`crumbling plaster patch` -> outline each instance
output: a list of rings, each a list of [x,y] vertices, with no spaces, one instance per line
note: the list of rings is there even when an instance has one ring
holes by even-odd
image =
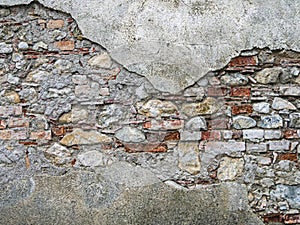
[[[87,1],[77,0],[38,0],[45,6],[70,13],[77,22],[85,37],[99,43],[108,50],[113,58],[129,70],[135,72],[148,78],[155,88],[162,91],[176,93],[191,85],[210,71],[222,68],[228,63],[230,59],[238,55],[241,50],[268,47],[272,49],[283,49],[300,51],[300,1],[288,0],[274,0],[270,1],[254,0],[241,1],[237,0],[183,0],[179,1],[163,0],[91,0]],[[0,0],[0,5],[6,5],[29,4],[32,0]]]

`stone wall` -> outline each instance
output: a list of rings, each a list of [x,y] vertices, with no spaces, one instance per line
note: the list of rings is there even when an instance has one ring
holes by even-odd
[[[194,84],[175,94],[171,94],[169,90],[159,91],[144,77],[129,71],[122,65],[113,60],[106,49],[84,37],[73,18],[68,14],[49,9],[37,3],[28,5],[0,8],[0,166],[1,186],[9,188],[15,180],[23,180],[38,175],[61,176],[75,172],[89,171],[95,174],[122,161],[153,174],[166,184],[184,190],[194,190],[219,184],[234,182],[245,186],[248,193],[248,203],[253,211],[266,223],[276,223],[295,224],[300,223],[300,173],[299,169],[300,137],[300,54],[294,51],[282,49],[256,48],[243,51],[220,70],[211,71]],[[156,74],[164,73],[157,64]],[[19,201],[12,196],[12,205]],[[0,205],[6,205],[4,197]]]

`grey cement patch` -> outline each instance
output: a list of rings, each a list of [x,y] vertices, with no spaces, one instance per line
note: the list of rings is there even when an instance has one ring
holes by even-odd
[[[109,171],[104,172],[106,175],[100,172],[98,174],[90,172],[73,172],[66,175],[57,177],[45,175],[33,177],[36,187],[30,197],[19,196],[23,200],[13,205],[7,205],[1,206],[0,215],[0,224],[132,224],[201,224],[205,225],[228,224],[244,224],[253,225],[262,223],[250,210],[247,204],[247,194],[245,186],[235,183],[226,183],[208,186],[200,186],[193,190],[179,190],[168,186],[160,182],[149,182],[147,179],[153,180],[154,175],[146,174],[141,169],[135,171],[136,185],[126,185],[122,187],[117,184],[115,179],[109,175]],[[121,164],[111,168],[113,176],[116,173],[116,169],[125,166]],[[120,175],[125,174],[127,177],[128,170],[119,170]],[[17,190],[12,189],[12,193],[21,195]]]
[[[114,59],[131,71],[135,72],[148,78],[154,87],[162,91],[176,93],[191,85],[210,71],[221,68],[227,64],[231,58],[237,56],[241,50],[251,49],[256,47],[260,48],[300,50],[299,17],[300,2],[291,0],[274,0],[271,5],[268,1],[254,0],[241,1],[237,0],[212,0],[208,1],[192,0],[175,1],[145,0],[132,1],[122,0],[105,0],[100,3],[96,0],[87,1],[71,0],[62,1],[56,0],[38,0],[45,6],[70,13],[77,22],[85,37],[89,38],[105,47]],[[12,1],[8,0],[0,0],[1,5],[27,4],[32,1],[26,0]]]

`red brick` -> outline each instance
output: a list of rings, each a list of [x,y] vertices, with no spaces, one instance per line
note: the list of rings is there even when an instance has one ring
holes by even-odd
[[[180,140],[180,134],[177,130],[176,132],[172,132],[167,134],[164,139],[165,141],[174,140]]]
[[[245,105],[234,105],[231,107],[232,113],[233,115],[244,114],[251,114],[253,112],[253,108],[252,105],[248,104],[243,104]]]
[[[278,213],[273,213],[275,214],[271,214],[264,216],[264,222],[268,223],[273,222],[283,222],[283,217],[282,215]]]
[[[250,66],[254,66],[258,64],[258,60],[257,56],[238,56],[240,57],[233,58],[228,65],[231,67],[239,67]]]
[[[1,139],[4,140],[10,140],[8,139],[15,140],[19,140],[26,139],[27,137],[27,133],[25,129],[17,130],[13,130],[9,129],[11,130],[0,130],[0,141]]]
[[[160,153],[167,152],[167,145],[163,143],[128,143],[124,143],[124,145],[126,152],[132,153],[139,152],[145,152]]]
[[[283,135],[285,139],[292,139],[299,138],[297,131],[298,130],[285,130],[284,132],[283,130]]]
[[[57,136],[61,136],[65,135],[66,131],[65,127],[60,126],[58,127],[53,127],[52,130],[53,134]]]
[[[4,120],[0,120],[0,129],[5,129],[6,127],[6,121]]]
[[[68,50],[66,51],[70,50],[74,50],[75,46],[75,45],[74,41],[59,41],[54,43],[55,47],[56,47],[63,51]]]
[[[28,119],[20,118],[13,118],[9,119],[8,123],[8,127],[12,128],[19,127],[29,127],[29,123]]]
[[[7,140],[11,139],[11,131],[9,130],[0,130],[0,140]]]
[[[298,161],[298,154],[296,153],[285,153],[281,154],[278,154],[277,160],[279,161],[284,160],[286,160],[296,162]]]
[[[31,132],[30,137],[31,140],[51,140],[51,131],[39,131],[35,132]]]
[[[284,223],[287,224],[300,224],[300,214],[292,214],[290,215],[288,214],[284,216]]]
[[[228,90],[228,88],[224,87],[209,87],[207,90],[207,95],[210,96],[225,96],[227,94]]]
[[[251,93],[251,88],[245,87],[232,87],[230,92],[230,96],[235,97],[250,97]]]
[[[47,24],[47,28],[50,29],[55,29],[62,28],[64,25],[64,21],[62,20],[50,20]]]
[[[21,141],[18,143],[26,146],[31,146],[38,145],[38,143],[37,142],[29,141]]]
[[[202,136],[202,140],[221,140],[221,132],[219,131],[203,131],[201,132]]]

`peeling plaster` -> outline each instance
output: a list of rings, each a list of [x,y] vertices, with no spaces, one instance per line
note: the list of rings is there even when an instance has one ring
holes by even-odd
[[[178,92],[191,85],[209,72],[224,67],[232,57],[239,55],[240,51],[255,48],[285,49],[289,50],[300,51],[300,1],[288,0],[274,0],[270,1],[256,0],[178,0],[91,0],[87,1],[77,0],[39,0],[40,3],[48,7],[70,13],[77,22],[85,37],[100,44],[108,50],[112,57],[130,71],[135,72],[148,78],[155,88],[159,90],[174,93]],[[0,5],[10,6],[20,4],[30,4],[31,0],[0,0]]]

